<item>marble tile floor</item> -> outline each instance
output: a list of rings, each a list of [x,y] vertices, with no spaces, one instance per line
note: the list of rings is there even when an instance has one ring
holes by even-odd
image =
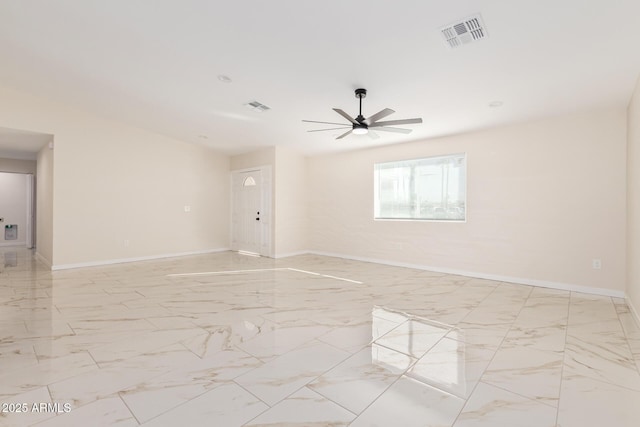
[[[624,300],[312,255],[277,260],[245,256],[231,252],[54,272],[35,261],[31,250],[0,247],[0,426],[402,426],[504,426],[619,427],[640,425],[640,330]]]

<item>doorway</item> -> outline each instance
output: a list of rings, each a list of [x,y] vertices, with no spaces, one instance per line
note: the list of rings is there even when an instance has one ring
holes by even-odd
[[[271,166],[263,166],[256,168],[247,169],[232,172],[232,203],[231,246],[232,250],[267,256],[271,256]]]
[[[34,247],[34,235],[33,231],[34,223],[34,178],[33,174],[16,173],[6,172],[0,172],[0,246],[25,246],[30,249]]]

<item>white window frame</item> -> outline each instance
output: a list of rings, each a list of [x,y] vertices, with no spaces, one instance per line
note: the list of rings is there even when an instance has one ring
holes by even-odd
[[[463,223],[467,223],[468,213],[467,196],[468,192],[467,165],[467,156],[466,152],[458,152],[449,154],[391,161],[377,162],[373,164],[373,181],[374,185],[373,204],[373,217],[374,221],[407,221],[430,222]],[[430,218],[417,218],[395,217],[382,217],[377,216],[379,199],[378,165],[417,162],[428,160],[433,160],[447,158],[457,158],[462,156],[464,159],[464,178],[465,182],[464,207],[464,219]]]

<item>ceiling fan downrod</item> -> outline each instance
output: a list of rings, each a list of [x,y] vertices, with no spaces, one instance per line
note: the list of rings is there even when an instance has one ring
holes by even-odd
[[[355,95],[359,100],[359,114],[356,118],[356,120],[360,123],[362,123],[365,119],[362,114],[362,99],[366,97],[367,91],[366,89],[360,88],[355,90]]]

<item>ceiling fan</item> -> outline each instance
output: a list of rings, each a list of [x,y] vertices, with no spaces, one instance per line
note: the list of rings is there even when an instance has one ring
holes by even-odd
[[[422,118],[407,119],[384,121],[378,121],[390,115],[396,111],[386,108],[365,119],[362,114],[362,99],[366,97],[367,90],[361,88],[355,90],[355,95],[359,100],[359,115],[354,119],[341,109],[333,108],[333,110],[349,121],[349,125],[342,123],[302,120],[302,122],[323,124],[338,125],[342,127],[324,129],[310,130],[307,132],[317,132],[351,128],[335,139],[341,139],[351,134],[362,135],[366,134],[373,139],[379,138],[375,131],[382,131],[407,134],[413,130],[394,127],[390,126],[397,125],[417,124],[422,123]]]

